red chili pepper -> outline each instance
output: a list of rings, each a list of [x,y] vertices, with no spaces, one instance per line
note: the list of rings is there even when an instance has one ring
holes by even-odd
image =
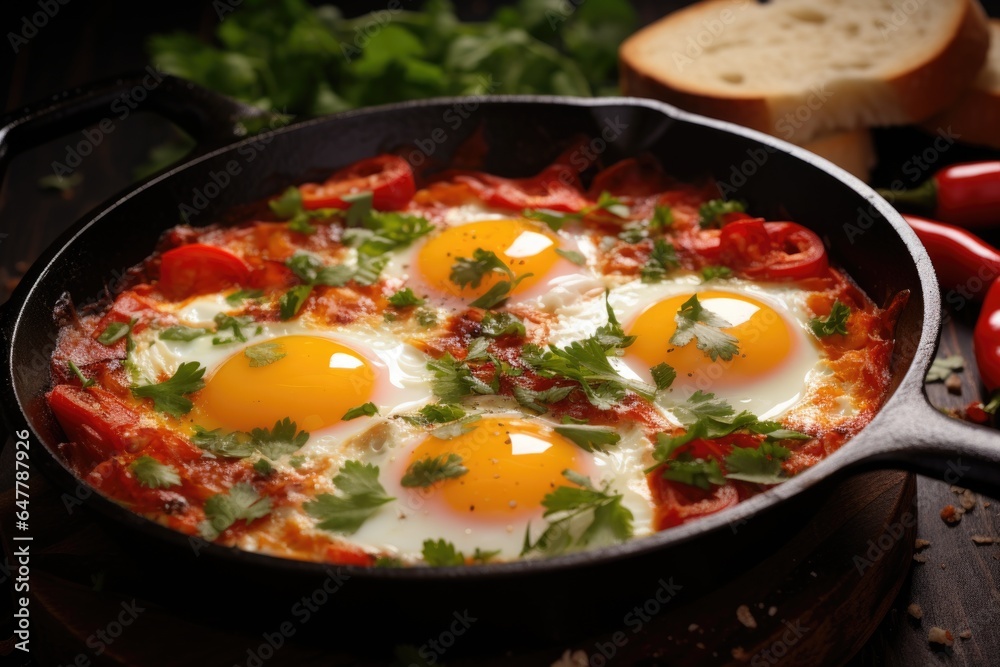
[[[963,298],[977,300],[981,297],[984,287],[989,285],[1000,273],[1000,251],[970,232],[958,227],[904,214],[905,219],[927,249],[939,280],[944,290],[956,290]]]
[[[897,207],[930,215],[943,221],[970,228],[1000,226],[1000,161],[986,161],[952,165],[941,170],[917,188],[903,191],[879,190],[880,194]]]
[[[1000,281],[994,281],[987,293],[973,333],[974,349],[978,368],[984,384],[991,392],[1000,388]]]

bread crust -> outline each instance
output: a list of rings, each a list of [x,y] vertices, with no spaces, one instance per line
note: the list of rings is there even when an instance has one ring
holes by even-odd
[[[988,20],[977,0],[965,0],[964,9],[950,37],[935,55],[886,80],[871,79],[863,84],[865,97],[873,101],[870,111],[853,113],[813,107],[817,116],[802,124],[781,125],[790,109],[807,104],[812,91],[806,89],[793,96],[778,94],[770,96],[727,94],[673,79],[657,72],[642,51],[645,44],[656,37],[661,25],[686,12],[720,13],[728,7],[738,7],[728,0],[710,0],[676,12],[638,32],[623,43],[619,52],[620,84],[624,94],[655,98],[696,113],[737,123],[801,144],[833,132],[896,124],[918,123],[952,105],[973,80],[985,61],[989,46]]]

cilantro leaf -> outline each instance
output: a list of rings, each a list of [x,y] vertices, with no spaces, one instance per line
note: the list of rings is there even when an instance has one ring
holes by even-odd
[[[445,353],[442,357],[428,362],[427,367],[434,375],[431,385],[434,393],[440,400],[446,403],[456,403],[467,395],[478,394],[485,395],[496,394],[499,388],[498,381],[494,380],[493,384],[487,384],[476,377],[466,363],[457,360],[449,353]]]
[[[74,362],[70,360],[67,363],[69,369],[77,378],[80,382],[83,389],[89,388],[95,384],[95,380],[92,378],[86,378]]]
[[[266,342],[250,346],[244,349],[244,355],[250,362],[250,367],[254,368],[266,366],[275,362],[285,357],[287,353],[284,350],[284,346],[280,343],[270,342]]]
[[[279,299],[280,318],[283,320],[288,320],[295,316],[300,310],[311,293],[313,286],[309,284],[292,287]]]
[[[521,556],[536,552],[549,556],[555,555],[596,542],[609,543],[619,542],[631,537],[633,515],[622,503],[622,494],[610,493],[608,482],[600,489],[595,488],[589,479],[571,470],[563,470],[563,476],[575,486],[560,486],[543,498],[542,503],[546,510],[543,516],[548,522],[547,527],[537,539],[532,542],[530,524],[526,530]],[[590,514],[590,521],[581,533],[574,535],[575,529],[579,522],[576,518]]]
[[[272,212],[278,217],[284,219],[289,219],[293,217],[302,210],[302,200],[301,193],[297,187],[293,186],[289,186],[280,196],[269,201],[268,205]]]
[[[671,345],[684,346],[697,338],[697,348],[701,350],[714,362],[719,358],[728,361],[739,353],[738,340],[731,335],[721,331],[721,328],[729,328],[731,324],[716,314],[702,307],[696,294],[683,304],[675,317],[677,329],[670,339]]]
[[[650,372],[658,391],[662,391],[670,387],[676,378],[676,371],[672,366],[662,361],[661,363],[651,368]]]
[[[247,525],[257,518],[261,518],[269,514],[272,508],[272,500],[268,497],[260,497],[258,493],[250,484],[241,483],[233,486],[227,494],[217,494],[207,499],[203,507],[207,519],[199,524],[199,532],[204,539],[211,541],[215,539],[238,520],[243,519]]]
[[[401,486],[409,488],[422,487],[428,487],[439,481],[458,477],[467,474],[468,470],[463,464],[462,457],[454,453],[432,457],[428,456],[423,459],[411,463],[401,481]]]
[[[191,341],[208,334],[212,333],[210,330],[202,328],[196,328],[179,325],[175,325],[161,331],[158,336],[160,340],[183,341]]]
[[[543,414],[548,411],[547,405],[557,403],[567,397],[577,387],[571,386],[556,386],[541,390],[533,390],[528,388],[514,385],[512,392],[514,397],[520,405]]]
[[[965,363],[964,359],[960,354],[947,357],[938,357],[934,359],[925,377],[925,383],[940,382],[946,380],[952,373],[960,371],[964,369]]]
[[[586,257],[581,252],[572,250],[565,250],[558,247],[555,251],[558,255],[566,259],[572,263],[579,266],[585,266],[587,262]]]
[[[427,540],[423,543],[422,556],[427,565],[434,567],[453,566],[460,566],[465,564],[465,558],[463,554],[457,550],[453,544],[443,539],[436,540]]]
[[[836,334],[846,335],[848,333],[846,325],[851,312],[849,307],[837,300],[833,304],[830,314],[825,318],[813,318],[810,322],[810,326],[814,334],[818,337],[824,337]]]
[[[670,269],[675,268],[680,265],[676,256],[674,246],[659,238],[654,241],[653,250],[649,258],[641,270],[641,280],[645,283],[655,283],[663,280]]]
[[[702,268],[701,274],[703,283],[716,279],[725,279],[732,276],[732,271],[729,267],[723,266],[706,266]]]
[[[542,222],[549,226],[553,231],[558,231],[568,222],[582,219],[583,215],[580,213],[570,213],[541,208],[543,209],[524,209],[522,212],[522,217]]]
[[[690,396],[684,404],[673,408],[674,413],[682,423],[690,427],[700,422],[704,423],[705,431],[703,437],[711,439],[731,434],[737,430],[751,426],[758,423],[757,417],[750,412],[745,410],[737,413],[731,405],[724,400],[715,398],[715,394],[702,392],[699,390]]]
[[[717,227],[722,225],[722,217],[727,214],[737,212],[745,212],[746,207],[743,202],[734,200],[728,201],[721,199],[715,199],[702,204],[699,209],[699,223],[701,228]]]
[[[502,550],[491,550],[489,551],[483,550],[477,547],[474,552],[472,558],[474,562],[484,563],[488,562],[500,554]]]
[[[378,409],[376,405],[370,401],[365,404],[349,409],[342,418],[343,421],[349,421],[362,416],[366,416],[370,417],[378,414]]]
[[[497,282],[485,293],[472,302],[471,306],[487,309],[495,306],[506,299],[517,285],[533,274],[526,274],[516,277],[512,270],[493,252],[476,247],[471,258],[458,257],[451,268],[450,281],[463,288],[470,286],[475,289],[479,287],[486,276],[494,272],[504,275],[508,279]]]
[[[708,491],[712,485],[725,485],[725,478],[717,461],[713,459],[678,460],[674,459],[666,463],[662,470],[662,478],[694,486]]]
[[[111,322],[100,335],[97,340],[105,346],[109,346],[128,335],[132,329],[137,320],[133,317],[130,322]]]
[[[458,420],[466,416],[466,412],[461,406],[442,403],[437,403],[425,405],[413,415],[408,415],[404,417],[407,421],[416,425],[425,425],[439,423],[446,423]]]
[[[669,206],[657,204],[654,207],[653,215],[650,221],[650,228],[656,230],[663,230],[672,227],[674,220],[673,211]]]
[[[301,448],[309,439],[309,434],[304,431],[297,431],[297,424],[286,417],[282,420],[277,421],[272,429],[255,428],[249,433],[238,431],[225,433],[220,429],[208,430],[196,425],[190,441],[199,447],[216,455],[233,458],[245,458],[258,453],[273,460],[294,452]]]
[[[405,288],[396,292],[389,297],[388,301],[393,307],[400,308],[423,305],[427,300],[417,297],[411,288]]]
[[[388,496],[378,480],[379,467],[351,460],[345,462],[341,470],[332,480],[340,495],[322,493],[313,500],[304,503],[303,507],[310,516],[319,520],[318,527],[322,529],[349,534],[356,532],[366,520],[376,513],[380,507],[395,499]]]
[[[565,425],[554,427],[554,431],[570,440],[584,451],[591,452],[597,451],[607,453],[607,447],[617,445],[621,439],[621,434],[609,429],[591,426],[572,426]]]
[[[777,484],[788,478],[783,473],[781,462],[787,459],[791,454],[790,450],[781,446],[765,441],[757,448],[734,447],[729,455],[725,458],[726,474],[727,478],[762,484]]]
[[[164,464],[152,457],[144,455],[136,459],[131,463],[130,468],[140,484],[148,488],[165,488],[180,484],[181,480],[174,466]]]
[[[227,303],[233,306],[237,306],[245,300],[254,300],[263,297],[264,293],[262,290],[256,289],[251,290],[245,289],[240,289],[226,296],[225,299]]]
[[[234,341],[245,342],[248,340],[242,328],[255,324],[253,318],[245,316],[238,316],[234,317],[224,313],[219,313],[213,318],[217,326],[216,332],[217,336],[213,338],[213,345],[226,344]],[[231,338],[223,338],[217,334],[221,334],[227,330],[231,330],[233,335]]]
[[[606,191],[602,191],[599,196],[597,201],[594,205],[587,207],[582,211],[586,214],[590,214],[599,210],[603,210],[608,212],[617,217],[626,218],[631,214],[630,208],[619,199],[615,197]]]
[[[345,237],[361,256],[378,256],[405,247],[434,230],[434,226],[424,217],[397,212],[385,212],[369,210],[361,222],[364,228],[354,230]]]
[[[509,334],[523,337],[526,333],[526,328],[522,321],[511,313],[504,311],[490,311],[485,313],[481,323],[482,335],[494,338]]]
[[[206,369],[197,362],[185,362],[180,365],[172,377],[160,383],[140,386],[132,386],[131,391],[136,398],[152,398],[154,402],[154,409],[168,414],[175,417],[179,417],[189,412],[194,404],[185,395],[199,390],[204,387],[203,377]]]

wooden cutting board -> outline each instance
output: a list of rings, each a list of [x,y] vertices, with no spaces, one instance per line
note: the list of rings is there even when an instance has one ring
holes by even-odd
[[[579,662],[565,661],[564,665],[700,665],[843,664],[864,644],[891,605],[911,566],[916,522],[913,476],[896,472],[876,472],[856,477],[839,486],[795,536],[777,552],[720,588],[705,591],[692,603],[673,605],[650,600],[643,610],[624,610],[621,629],[568,646],[551,646],[514,654],[501,645],[476,646],[475,634],[440,639],[453,647],[394,647],[391,629],[372,655],[348,655],[338,650],[335,632],[329,647],[299,646],[292,639],[243,634],[195,623],[150,600],[134,598],[137,578],[156,575],[127,557],[98,519],[75,507],[70,515],[60,494],[37,472],[31,474],[31,535],[32,646],[35,659],[43,665],[255,665],[381,665],[396,655],[396,665],[421,665],[421,653],[451,667],[466,665],[551,665],[569,651]],[[0,459],[0,513],[4,549],[11,558],[14,502],[12,448],[6,447]],[[741,569],[741,554],[733,553],[733,569]],[[258,604],[249,593],[245,604]]]

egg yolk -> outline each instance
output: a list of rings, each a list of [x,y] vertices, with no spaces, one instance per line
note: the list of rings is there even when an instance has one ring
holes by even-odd
[[[471,259],[476,249],[491,251],[518,277],[531,274],[517,285],[512,293],[519,293],[538,283],[551,270],[558,260],[558,239],[549,229],[527,220],[504,219],[481,221],[449,227],[428,241],[420,251],[417,260],[418,270],[430,286],[438,291],[468,299],[475,299],[484,294],[497,282],[508,279],[507,275],[494,270],[485,274],[477,287],[469,284],[462,288],[450,279],[452,268],[459,258]]]
[[[731,325],[718,329],[736,338],[739,352],[728,362],[719,357],[714,363],[706,352],[697,348],[697,336],[683,347],[669,343],[677,328],[676,317],[683,304],[691,298],[692,294],[683,294],[656,303],[643,310],[627,332],[638,337],[627,351],[628,356],[640,359],[646,368],[665,362],[675,369],[679,378],[706,376],[723,384],[740,384],[767,374],[777,369],[787,361],[796,343],[796,339],[787,320],[766,304],[747,295],[718,291],[698,292],[698,298],[702,307],[720,317]]]
[[[415,448],[410,457],[409,464],[428,458],[456,454],[462,457],[462,465],[469,470],[466,474],[438,482],[430,489],[431,495],[437,495],[457,514],[496,520],[503,520],[538,513],[544,496],[560,486],[569,485],[562,473],[565,469],[583,470],[578,447],[548,426],[515,418],[484,418],[470,431],[450,439],[440,439],[431,435]]]
[[[249,431],[256,427],[271,427],[278,420],[290,418],[300,430],[313,431],[338,423],[348,409],[369,402],[377,379],[376,370],[362,354],[338,342],[314,336],[284,336],[250,346],[228,358],[208,380],[195,399],[194,422],[204,426],[228,430]],[[267,352],[263,363],[259,352]]]

